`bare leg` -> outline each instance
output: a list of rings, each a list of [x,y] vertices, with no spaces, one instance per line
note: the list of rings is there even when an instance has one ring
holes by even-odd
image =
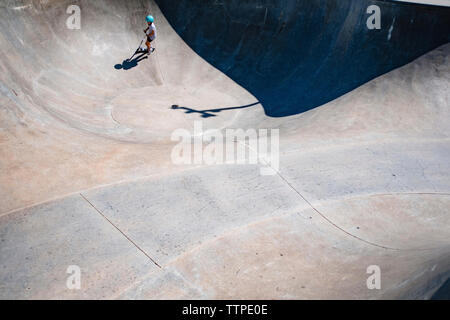
[[[148,40],[146,43],[147,49],[147,53],[151,53],[151,44]]]

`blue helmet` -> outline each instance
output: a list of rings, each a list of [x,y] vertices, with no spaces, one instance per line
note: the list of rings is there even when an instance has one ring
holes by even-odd
[[[154,21],[154,17],[150,15],[149,14],[146,18],[147,23],[151,23],[149,22],[153,23]]]

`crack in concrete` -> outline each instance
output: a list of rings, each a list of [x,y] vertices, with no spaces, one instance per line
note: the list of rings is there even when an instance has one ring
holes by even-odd
[[[264,163],[272,169],[291,189],[308,204],[308,206],[334,227],[348,235],[356,239],[372,246],[378,247],[383,249],[399,251],[403,249],[389,247],[377,244],[359,237],[347,231],[339,226],[328,218],[322,213],[304,196],[277,170],[271,166],[271,164],[267,162],[263,159],[261,159]],[[253,150],[246,142],[242,143],[241,141],[237,141],[242,144],[243,144],[252,152],[257,152],[257,150]]]
[[[131,243],[149,259],[158,267],[162,270],[162,266],[160,265],[147,253],[135,242],[128,236],[118,227],[110,220],[97,208],[82,194],[80,192],[80,196],[96,211],[108,222],[117,230]]]

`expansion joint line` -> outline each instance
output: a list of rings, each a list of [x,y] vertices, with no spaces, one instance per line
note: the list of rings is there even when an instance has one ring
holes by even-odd
[[[402,249],[383,246],[366,240],[359,237],[351,233],[340,227],[328,218],[322,213],[309,201],[285,178],[280,174],[280,172],[275,170],[275,171],[280,178],[295,192],[310,206],[312,210],[313,210],[329,223],[332,225],[336,228],[348,235],[358,240],[373,246],[389,250],[395,250],[397,251]]]
[[[162,266],[160,265],[148,254],[138,245],[118,227],[109,219],[97,208],[82,194],[80,192],[80,196],[96,211],[109,223],[118,231],[131,243],[140,251],[150,260],[158,267],[162,269]]]
[[[326,221],[339,230],[352,237],[367,244],[384,249],[389,250],[393,250],[398,251],[402,249],[388,247],[377,244],[361,238],[347,231],[336,224],[328,218],[315,207],[310,201],[306,199],[306,197],[293,186],[280,172],[271,166],[271,164],[262,159],[262,161],[274,171],[296,194],[307,203],[309,207],[322,217]],[[250,150],[257,153],[257,150],[253,150],[247,143],[243,143],[239,141],[239,143],[243,144]]]

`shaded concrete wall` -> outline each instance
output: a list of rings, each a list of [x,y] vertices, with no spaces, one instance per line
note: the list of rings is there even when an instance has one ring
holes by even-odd
[[[384,1],[352,0],[233,0],[227,1],[205,0],[180,0],[175,7],[171,0],[157,0],[158,5],[173,27],[191,47],[205,59],[255,95],[263,105],[267,115],[278,117],[301,113],[330,101],[348,92],[374,78],[406,63],[450,40],[450,8]],[[371,30],[367,29],[367,8],[374,4],[381,8],[381,30]]]

